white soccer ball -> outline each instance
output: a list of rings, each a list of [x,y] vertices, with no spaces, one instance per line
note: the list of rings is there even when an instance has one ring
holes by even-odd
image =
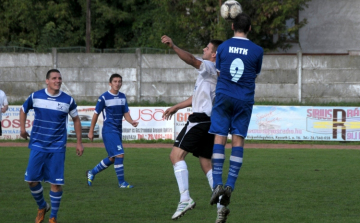
[[[228,0],[223,3],[220,10],[221,17],[222,17],[226,20],[230,20],[230,21],[234,19],[238,14],[242,13],[242,8],[239,2],[238,2],[234,0]]]

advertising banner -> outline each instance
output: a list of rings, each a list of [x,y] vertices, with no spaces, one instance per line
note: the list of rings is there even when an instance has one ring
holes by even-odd
[[[248,131],[247,139],[262,140],[291,140],[332,141],[360,141],[360,110],[356,107],[322,107],[300,106],[254,106],[252,115]],[[162,139],[175,139],[188,120],[189,115],[193,112],[191,108],[180,109],[170,120],[164,120],[162,116],[164,112],[168,107],[130,107],[130,113],[133,119],[139,122],[138,128],[132,127],[127,121],[123,120],[123,140],[132,140],[143,139],[147,140]],[[8,111],[2,115],[2,135],[0,139],[16,139],[20,138],[20,125],[19,114],[21,106],[9,106]],[[87,138],[94,110],[94,106],[78,106],[78,111],[82,126],[82,137]],[[101,139],[102,135],[101,131],[103,124],[103,118],[101,113],[95,127],[94,133],[95,139]],[[26,128],[30,135],[35,113],[31,110],[27,115]],[[76,137],[73,124],[69,116],[68,128],[67,130],[69,139]]]
[[[247,139],[266,140],[300,140],[323,141],[359,141],[360,127],[360,113],[358,107],[321,107],[299,106],[254,106],[251,121],[249,126]]]

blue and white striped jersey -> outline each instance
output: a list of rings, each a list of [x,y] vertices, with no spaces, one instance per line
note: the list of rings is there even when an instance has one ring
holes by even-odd
[[[28,113],[30,109],[34,109],[35,115],[30,137],[29,148],[35,150],[43,152],[65,152],[66,147],[68,114],[72,117],[77,117],[77,106],[73,98],[67,94],[61,91],[56,95],[50,95],[47,91],[47,89],[42,89],[31,94],[22,106],[23,113]]]
[[[103,134],[109,132],[116,132],[120,134],[122,133],[122,119],[125,113],[129,111],[128,105],[125,94],[118,92],[118,94],[112,94],[109,90],[100,96],[97,103],[94,112],[99,115],[102,111],[104,121],[102,131]]]

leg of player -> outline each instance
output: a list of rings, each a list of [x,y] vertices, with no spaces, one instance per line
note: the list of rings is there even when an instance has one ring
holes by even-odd
[[[213,190],[213,183],[212,168],[211,161],[212,160],[201,157],[199,157],[199,159],[202,169],[206,175],[207,178],[210,186],[211,190]],[[216,223],[219,223],[226,222],[227,216],[230,212],[230,210],[224,206],[219,203],[217,203],[217,216]],[[218,197],[221,199],[222,196]]]
[[[49,222],[56,222],[58,210],[59,210],[61,200],[63,192],[62,190],[62,186],[61,185],[57,185],[51,184],[50,196],[51,206],[51,211],[50,218]]]
[[[38,206],[38,212],[37,216],[35,220],[35,223],[38,223],[43,221],[45,217],[46,211],[47,213],[50,209],[50,205],[46,202],[45,201],[43,194],[43,188],[40,182],[28,182],[31,193],[36,202]]]
[[[225,161],[225,146],[227,138],[228,137],[217,135],[215,135],[214,145],[213,150],[212,161],[213,183],[213,192],[210,200],[210,204],[212,205],[219,202],[219,196],[220,196],[224,193],[223,186],[222,177],[224,161]]]
[[[178,184],[180,195],[180,201],[177,208],[176,212],[173,214],[172,219],[174,220],[179,218],[183,216],[186,212],[186,211],[190,210],[194,208],[196,204],[193,199],[191,199],[189,191],[188,172],[187,166],[185,161],[184,160],[188,152],[177,147],[173,147],[173,148],[170,154],[170,159],[173,165],[174,171],[175,176]]]
[[[231,194],[235,187],[236,180],[237,180],[240,169],[242,165],[243,159],[243,154],[244,138],[240,136],[234,135],[232,135],[232,150],[230,158],[230,164],[228,176],[227,181],[224,188],[224,193],[219,203],[225,206],[229,205],[230,201]]]
[[[125,181],[124,174],[124,167],[123,163],[124,159],[124,154],[119,155],[115,156],[114,167],[118,180],[119,188],[133,188],[134,186],[129,184],[129,183]]]
[[[87,182],[88,186],[92,186],[93,180],[94,182],[95,175],[104,170],[114,163],[114,158],[107,157],[99,162],[92,170],[87,170],[86,172],[87,178]]]

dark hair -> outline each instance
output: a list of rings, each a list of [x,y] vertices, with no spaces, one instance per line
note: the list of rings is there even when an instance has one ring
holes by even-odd
[[[46,75],[46,79],[49,79],[50,77],[50,73],[55,72],[61,74],[59,70],[55,69],[50,69],[47,73]]]
[[[224,41],[215,39],[214,40],[210,40],[210,42],[213,46],[213,53],[215,53],[217,49],[217,47]]]
[[[251,24],[251,18],[247,15],[243,13],[239,13],[241,14],[237,15],[233,21],[233,27],[235,32],[238,32],[247,34],[249,32]]]
[[[114,75],[113,73],[109,79],[109,83],[111,83],[114,77],[115,78],[121,78],[122,81],[122,76],[116,73],[114,73]]]

